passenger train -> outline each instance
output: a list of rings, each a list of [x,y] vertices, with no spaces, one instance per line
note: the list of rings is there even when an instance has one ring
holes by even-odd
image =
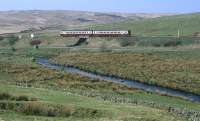
[[[116,37],[127,36],[131,36],[131,31],[129,30],[111,31],[106,31],[100,30],[102,31],[96,30],[64,30],[60,32],[60,35],[64,37],[78,37],[82,36],[95,37]]]

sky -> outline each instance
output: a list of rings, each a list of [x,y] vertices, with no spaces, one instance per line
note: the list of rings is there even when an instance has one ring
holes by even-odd
[[[17,10],[74,10],[87,11],[108,12],[112,12],[133,13],[183,13],[200,12],[200,0],[0,0],[0,11]]]

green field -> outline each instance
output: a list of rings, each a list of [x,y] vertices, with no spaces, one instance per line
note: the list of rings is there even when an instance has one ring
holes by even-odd
[[[45,120],[80,120],[91,121],[96,120],[102,121],[106,120],[113,121],[119,120],[126,121],[154,121],[152,120],[165,121],[172,120],[177,121],[188,120],[194,118],[193,116],[188,117],[183,115],[179,115],[174,112],[172,113],[168,112],[169,107],[182,110],[189,111],[193,110],[196,111],[200,110],[199,104],[172,97],[164,96],[156,94],[144,92],[139,90],[131,89],[125,86],[103,81],[93,80],[77,75],[64,73],[62,70],[58,71],[50,70],[39,66],[34,62],[34,58],[39,56],[48,57],[56,57],[62,52],[67,52],[70,50],[60,49],[42,49],[38,50],[30,49],[20,49],[15,52],[5,49],[1,49],[0,68],[0,79],[1,83],[0,88],[0,98],[0,104],[1,110],[0,115],[1,119],[8,121],[19,120],[36,120],[40,121]],[[58,108],[60,105],[66,107],[65,110]],[[9,97],[5,98],[5,95],[12,95]],[[88,52],[92,54],[96,54],[96,52]],[[31,101],[23,101],[28,98]],[[62,111],[60,114],[54,111]],[[49,117],[50,113],[54,117]],[[38,108],[42,105],[42,109]],[[7,107],[3,106],[7,104]]]
[[[193,36],[196,32],[200,32],[199,22],[200,20],[200,13],[194,13],[190,14],[186,14],[171,16],[162,17],[153,19],[149,19],[137,21],[130,20],[123,22],[115,23],[111,24],[99,25],[93,26],[90,28],[99,29],[105,29],[118,30],[122,29],[126,30],[129,29],[131,30],[133,35],[146,36],[177,36],[178,30],[179,28],[180,32],[180,36]]]

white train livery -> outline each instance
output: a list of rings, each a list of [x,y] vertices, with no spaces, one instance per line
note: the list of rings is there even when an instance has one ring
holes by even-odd
[[[131,31],[129,30],[111,31],[106,31],[100,30],[102,31],[96,30],[98,31],[94,30],[63,30],[65,31],[61,31],[60,34],[61,36],[66,37],[77,37],[82,36],[97,37],[116,37],[127,36],[131,36]]]

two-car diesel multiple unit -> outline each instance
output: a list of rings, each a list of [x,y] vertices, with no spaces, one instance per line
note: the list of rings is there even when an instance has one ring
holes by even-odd
[[[69,30],[63,30],[65,31],[61,31],[60,34],[61,36],[66,37],[78,37],[82,36],[95,37],[118,37],[127,36],[131,36],[131,32],[132,31],[128,30],[122,31],[124,30],[116,31],[106,31],[100,30],[102,31],[90,30],[85,30],[87,31],[81,30],[71,30],[73,31]]]

